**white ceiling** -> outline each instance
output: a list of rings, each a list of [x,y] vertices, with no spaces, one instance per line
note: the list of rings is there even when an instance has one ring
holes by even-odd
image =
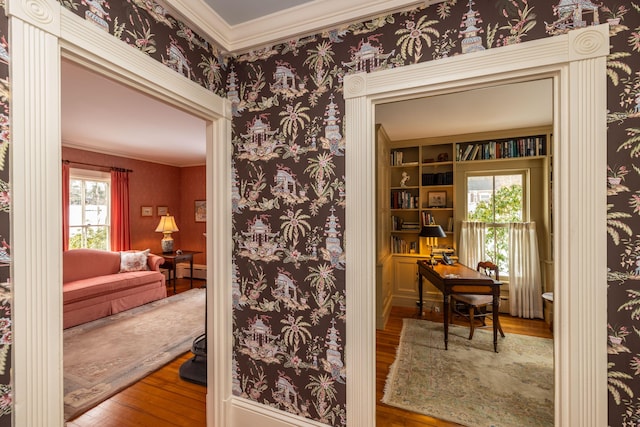
[[[205,163],[205,122],[200,119],[70,62],[62,61],[62,144],[67,146],[182,167]],[[496,87],[376,106],[376,122],[382,123],[391,140],[398,140],[552,124],[552,101],[551,82],[547,81]],[[286,11],[314,10],[332,4],[337,0],[265,0],[258,2],[251,0],[206,0],[228,23],[239,22],[234,28],[249,23],[255,24],[265,14],[286,14]],[[375,7],[414,3],[406,0],[338,0],[343,6],[343,10],[352,12],[366,4]]]

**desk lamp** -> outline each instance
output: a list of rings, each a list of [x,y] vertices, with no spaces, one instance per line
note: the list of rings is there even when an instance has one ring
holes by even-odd
[[[446,237],[445,233],[442,229],[440,225],[434,224],[422,226],[419,236],[428,238],[427,245],[430,246],[431,251],[430,256],[430,264],[434,266],[433,250],[434,246],[437,246],[437,239],[440,237]]]
[[[155,231],[158,232],[162,232],[164,236],[161,241],[162,251],[164,253],[173,253],[173,245],[174,241],[170,233],[179,231],[179,230],[175,222],[174,216],[172,216],[167,213],[167,215],[161,217],[160,221]]]

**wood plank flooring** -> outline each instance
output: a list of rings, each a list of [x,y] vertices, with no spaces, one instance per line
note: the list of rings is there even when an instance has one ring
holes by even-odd
[[[151,427],[189,426],[198,427],[206,425],[205,403],[206,387],[190,383],[179,378],[178,370],[182,363],[191,357],[191,353],[187,353],[155,372],[66,424],[70,427],[126,427],[130,426]],[[416,308],[394,307],[385,330],[377,331],[376,371],[377,427],[451,427],[460,425],[414,413],[380,403],[389,367],[394,360],[402,326],[402,318],[416,316]],[[549,338],[553,335],[543,320],[527,320],[515,318],[506,315],[501,317],[502,326],[506,334],[515,333]],[[189,290],[189,280],[179,279],[177,283],[177,293]],[[435,321],[442,321],[442,314],[427,312],[424,319]],[[194,282],[194,286],[200,286],[202,282]],[[464,324],[461,320],[453,323]]]

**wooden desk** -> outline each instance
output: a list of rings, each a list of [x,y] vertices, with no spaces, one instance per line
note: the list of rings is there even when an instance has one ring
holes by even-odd
[[[164,258],[164,263],[159,267],[164,268],[168,268],[169,271],[167,284],[171,284],[171,272],[173,272],[173,285],[174,295],[176,292],[176,267],[178,263],[188,261],[190,265],[190,287],[193,288],[193,255],[202,252],[196,251],[191,251],[183,250],[181,254],[177,254],[176,252],[155,254]]]
[[[429,265],[427,260],[421,260],[417,262],[418,266],[419,284],[419,302],[420,316],[422,316],[423,302],[423,278],[425,278],[443,293],[444,336],[445,346],[445,351],[448,347],[449,305],[449,296],[452,294],[472,294],[493,295],[493,321],[494,351],[497,352],[499,306],[500,290],[501,283],[470,268],[459,263],[452,265],[446,265],[438,263],[436,266]]]

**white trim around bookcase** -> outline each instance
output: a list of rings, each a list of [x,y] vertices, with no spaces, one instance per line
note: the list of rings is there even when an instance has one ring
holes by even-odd
[[[606,288],[606,57],[609,52],[609,26],[605,24],[572,31],[559,36],[367,74],[346,75],[344,84],[346,128],[345,133],[350,152],[359,154],[346,156],[347,196],[345,239],[348,243],[346,276],[347,308],[346,336],[347,396],[347,417],[350,426],[375,426],[375,286],[371,285],[375,277],[375,229],[373,177],[374,164],[372,143],[376,104],[430,96],[512,82],[552,78],[554,90],[554,137],[556,148],[554,155],[554,252],[556,256],[554,281],[557,285],[554,294],[555,425],[594,427],[606,425],[607,419]]]

